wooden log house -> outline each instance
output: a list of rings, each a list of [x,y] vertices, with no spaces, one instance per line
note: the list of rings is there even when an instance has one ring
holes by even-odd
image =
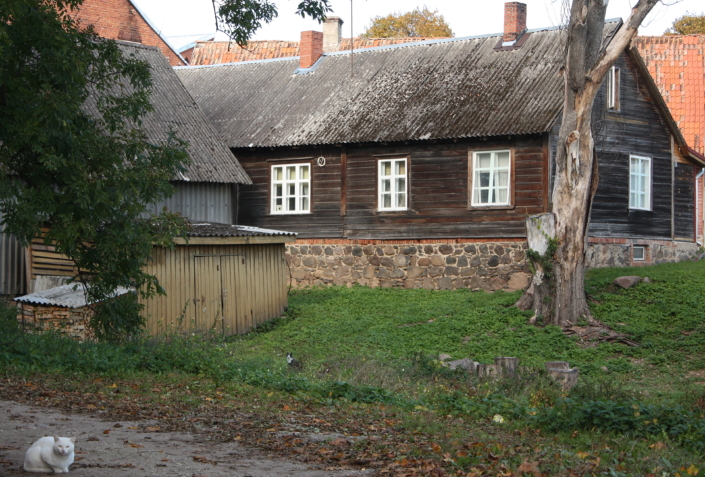
[[[550,210],[553,165],[563,100],[564,29],[556,28],[526,30],[526,5],[516,2],[505,3],[505,32],[500,34],[417,42],[348,52],[323,52],[321,33],[303,32],[299,57],[177,68],[176,72],[254,182],[240,189],[239,224],[298,231],[297,242],[287,247],[295,285],[338,284],[437,289],[516,289],[527,285],[525,217]],[[594,106],[595,134],[599,184],[593,205],[587,259],[590,266],[623,266],[681,260],[697,248],[694,237],[694,179],[705,159],[687,146],[636,50],[628,48],[611,71]],[[605,42],[609,42],[622,20],[610,20],[605,23]]]

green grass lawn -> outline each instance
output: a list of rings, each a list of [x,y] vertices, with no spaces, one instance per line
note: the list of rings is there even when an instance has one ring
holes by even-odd
[[[283,402],[305,403],[308,412],[338,412],[377,422],[392,411],[398,417],[397,430],[411,440],[415,435],[442,447],[426,452],[411,444],[408,456],[440,459],[440,465],[468,476],[476,466],[489,465],[465,442],[471,434],[482,446],[499,445],[494,451],[507,468],[538,459],[551,475],[688,475],[689,465],[701,465],[705,444],[705,263],[682,263],[630,269],[603,269],[590,271],[585,282],[594,317],[640,344],[634,348],[620,343],[580,342],[554,326],[528,325],[531,314],[512,307],[520,293],[350,288],[321,288],[291,291],[287,313],[247,335],[207,341],[197,336],[172,336],[159,340],[146,340],[125,345],[80,344],[54,336],[12,338],[12,330],[0,332],[0,366],[7,376],[23,376],[51,384],[54,375],[80,389],[85,387],[86,377],[148,383],[153,387],[173,386],[172,398],[186,408],[197,405],[187,383],[197,382],[212,395],[239,394],[246,401],[254,398],[274,403],[273,408],[294,406]],[[434,357],[441,353],[491,364],[495,356],[516,356],[527,370],[515,379],[483,380],[441,367]],[[544,362],[562,360],[580,368],[580,384],[570,392],[561,391],[542,371]],[[624,275],[648,276],[651,280],[626,291],[615,287],[612,279]],[[537,457],[541,452],[529,443],[526,451],[517,451],[528,437],[553,451],[553,457]],[[284,356],[291,351],[305,366],[299,373],[287,369]],[[498,413],[506,421],[500,427],[491,421]],[[453,462],[440,458],[450,452]]]

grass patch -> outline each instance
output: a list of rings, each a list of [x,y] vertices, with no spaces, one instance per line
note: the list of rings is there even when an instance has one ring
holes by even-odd
[[[705,263],[683,263],[632,269],[603,269],[590,271],[585,282],[596,318],[641,344],[637,347],[605,343],[578,343],[555,326],[536,327],[528,324],[529,314],[512,307],[518,293],[350,288],[322,288],[293,291],[286,315],[247,335],[207,341],[197,336],[172,336],[122,345],[78,343],[53,335],[17,336],[10,319],[4,320],[0,354],[0,365],[7,375],[32,375],[43,372],[74,377],[80,389],[81,375],[138,382],[147,380],[191,382],[187,392],[177,385],[169,400],[180,395],[184,406],[198,406],[194,394],[257,396],[259,401],[292,399],[318,410],[333,408],[353,414],[363,408],[376,416],[392,411],[398,415],[397,428],[450,449],[457,469],[469,470],[491,452],[485,444],[471,449],[454,437],[468,431],[467,425],[482,426],[489,434],[476,436],[489,442],[495,439],[515,447],[537,431],[554,436],[551,446],[560,459],[544,467],[567,472],[567,468],[592,473],[607,469],[614,475],[641,475],[658,470],[670,474],[701,459],[705,444],[705,310]],[[527,369],[517,379],[483,380],[441,367],[433,357],[442,352],[457,358],[469,357],[488,364],[497,356],[516,356]],[[544,361],[564,360],[581,369],[580,384],[568,393],[557,388],[542,371]],[[616,289],[611,280],[622,275],[648,276],[651,281],[627,290]],[[432,445],[429,455],[415,439],[406,455],[421,460],[438,453]],[[291,351],[305,366],[299,373],[288,370],[284,356]],[[504,424],[491,423],[495,414],[503,416]],[[529,451],[517,454],[530,459]]]

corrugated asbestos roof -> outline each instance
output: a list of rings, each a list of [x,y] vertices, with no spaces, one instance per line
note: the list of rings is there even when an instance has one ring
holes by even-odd
[[[196,41],[190,65],[210,65],[239,62],[299,56],[300,41],[283,41],[273,40],[271,41],[252,41],[243,47],[238,46],[235,42],[227,41]],[[353,38],[353,49],[359,49],[422,41],[430,39],[425,37],[404,37],[402,38]],[[335,47],[335,51],[349,50],[351,46],[351,38],[345,38]]]
[[[190,228],[188,235],[192,237],[227,237],[250,236],[296,236],[297,233],[247,226],[212,223],[204,223],[190,223]]]
[[[13,299],[16,301],[33,304],[74,308],[80,308],[87,304],[85,296],[84,284],[71,284],[57,287]],[[118,296],[126,294],[129,290],[125,288],[120,287],[114,292],[114,296]]]
[[[521,48],[507,51],[494,51],[502,35],[439,40],[361,50],[354,53],[354,76],[351,78],[351,57],[345,52],[326,54],[305,74],[294,74],[298,68],[298,58],[274,60],[205,67],[176,68],[177,74],[230,147],[264,147],[437,139],[538,133],[548,130],[562,108],[563,82],[560,71],[564,58],[564,32],[558,29],[533,31]],[[618,26],[618,21],[606,24],[608,34]]]
[[[170,129],[176,131],[178,138],[189,142],[188,151],[191,158],[191,163],[186,174],[174,179],[180,181],[252,184],[251,180],[230,150],[219,136],[217,132],[176,75],[167,60],[157,48],[128,42],[118,41],[119,46],[125,55],[130,55],[150,64],[153,86],[150,99],[154,109],[143,118],[143,126],[150,141],[160,143],[165,140]]]

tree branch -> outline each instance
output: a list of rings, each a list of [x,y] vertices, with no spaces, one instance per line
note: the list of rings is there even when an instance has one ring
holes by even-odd
[[[620,27],[612,40],[602,53],[595,64],[588,73],[588,80],[599,85],[609,69],[616,61],[623,50],[627,47],[638,32],[639,27],[647,15],[660,0],[639,0],[639,2],[633,7],[629,17]]]

